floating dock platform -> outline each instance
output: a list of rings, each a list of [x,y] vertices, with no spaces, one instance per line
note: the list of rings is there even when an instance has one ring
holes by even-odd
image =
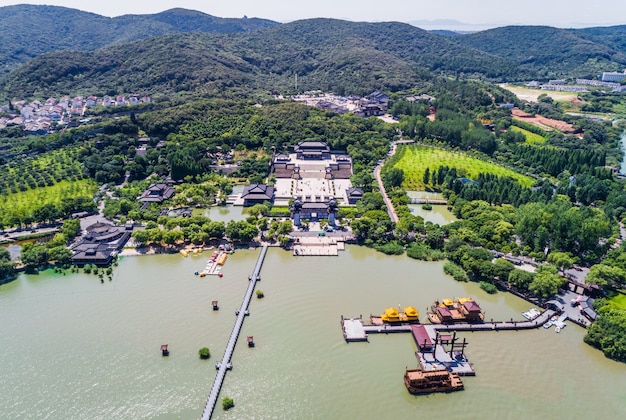
[[[353,342],[368,341],[368,337],[366,332],[361,318],[343,318],[342,316],[341,321],[344,339],[348,342]]]
[[[228,257],[228,253],[224,251],[215,251],[209,259],[205,267],[202,271],[195,273],[201,277],[205,277],[207,275],[213,275],[222,276],[221,269],[225,263]]]

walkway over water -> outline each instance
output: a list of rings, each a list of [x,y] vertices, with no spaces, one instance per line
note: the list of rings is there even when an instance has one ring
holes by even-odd
[[[477,323],[434,324],[424,324],[434,331],[486,331],[517,330],[532,329],[541,327],[557,313],[552,310],[546,310],[533,320],[517,321],[505,321]],[[382,325],[362,325],[362,318],[355,318],[351,319],[342,317],[342,327],[344,331],[344,338],[348,341],[367,341],[367,334],[380,333],[384,334],[393,333],[406,333],[411,332],[411,324],[391,325],[386,324]],[[361,323],[361,327],[350,325],[346,328],[346,322],[353,323]]]
[[[228,369],[232,367],[230,362],[246,315],[248,314],[248,308],[255,288],[256,282],[260,280],[260,273],[268,247],[267,245],[264,245],[259,256],[253,273],[249,279],[249,285],[240,308],[239,308],[236,321],[232,331],[222,360],[218,364],[219,368],[201,418],[203,420],[209,420],[216,406],[218,397]]]
[[[411,198],[410,200],[410,204],[422,204],[443,205],[447,205],[447,200],[443,199],[439,199],[419,198]]]

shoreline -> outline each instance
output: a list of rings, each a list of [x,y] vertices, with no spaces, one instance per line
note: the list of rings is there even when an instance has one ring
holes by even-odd
[[[119,252],[118,256],[128,257],[129,256],[158,255],[156,254],[173,254],[178,253],[183,250],[185,250],[191,253],[193,251],[199,248],[201,253],[208,250],[216,249],[218,248],[214,246],[204,247],[200,247],[193,245],[185,245],[183,246],[166,247],[160,246],[129,247],[124,248]]]

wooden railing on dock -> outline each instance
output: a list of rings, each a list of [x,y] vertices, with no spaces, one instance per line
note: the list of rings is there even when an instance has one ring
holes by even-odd
[[[203,412],[201,418],[203,420],[209,420],[215,408],[220,391],[226,375],[227,370],[231,367],[231,359],[246,315],[248,315],[248,308],[255,288],[256,282],[260,280],[260,273],[268,247],[267,245],[264,245],[259,256],[253,273],[250,277],[248,287],[240,308],[237,313],[237,318],[229,339],[223,358],[219,364],[219,368],[212,387]]]

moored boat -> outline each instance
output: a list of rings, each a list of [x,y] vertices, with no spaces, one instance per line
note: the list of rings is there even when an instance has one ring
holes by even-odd
[[[415,307],[411,306],[407,306],[401,311],[399,310],[400,306],[399,305],[398,309],[391,307],[386,309],[384,313],[379,316],[372,316],[371,321],[373,324],[378,325],[385,323],[391,324],[406,323],[419,323],[419,314]]]
[[[484,321],[484,314],[481,308],[473,299],[465,297],[466,298],[458,298],[454,300],[448,298],[442,299],[442,302],[437,301],[432,305],[428,316],[431,323],[442,324],[461,323],[465,322],[472,323],[479,323]]]
[[[425,371],[418,369],[411,370],[407,369],[404,376],[405,385],[411,394],[420,394],[436,392],[449,392],[463,390],[464,386],[462,381],[458,374],[450,372],[445,369],[434,370],[430,371]]]

